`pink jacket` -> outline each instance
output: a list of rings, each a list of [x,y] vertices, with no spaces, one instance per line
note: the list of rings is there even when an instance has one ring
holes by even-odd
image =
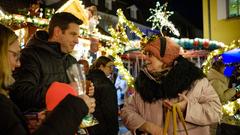
[[[209,125],[220,121],[221,115],[221,104],[217,94],[206,78],[196,81],[196,82],[192,89],[187,94],[188,99],[189,99],[186,111],[185,120],[187,124],[187,127],[189,135],[209,135]],[[158,125],[163,128],[164,126],[164,117],[162,100],[152,103],[148,103],[144,102],[138,93],[136,93],[127,99],[125,103],[124,107],[121,111],[121,117],[125,125],[129,130],[134,131],[147,121],[149,121]],[[178,135],[186,135],[180,121],[178,121]],[[173,128],[171,122],[168,132],[169,135],[173,134],[172,130]],[[177,98],[173,100],[178,100]]]

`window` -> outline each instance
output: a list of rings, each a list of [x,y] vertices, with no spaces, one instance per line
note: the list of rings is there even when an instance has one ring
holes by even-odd
[[[131,10],[130,8],[130,14],[131,18],[137,19],[137,17],[136,10]]]
[[[98,5],[98,0],[91,0],[91,4],[92,2],[93,4]]]
[[[240,0],[228,0],[228,16],[229,18],[234,17],[239,17],[240,15]]]
[[[112,10],[112,0],[105,0],[105,8],[110,9],[108,10]]]
[[[126,9],[130,9],[130,17],[134,19],[137,19],[137,10],[138,10],[136,6],[134,5],[131,6]]]

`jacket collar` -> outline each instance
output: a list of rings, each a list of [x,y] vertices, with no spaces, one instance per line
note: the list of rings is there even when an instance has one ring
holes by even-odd
[[[27,47],[32,48],[30,47],[35,47],[43,49],[49,52],[50,53],[54,54],[61,57],[67,54],[62,52],[61,53],[60,43],[56,42],[50,42],[48,41],[49,35],[46,31],[37,31],[34,35],[29,41],[27,44]]]

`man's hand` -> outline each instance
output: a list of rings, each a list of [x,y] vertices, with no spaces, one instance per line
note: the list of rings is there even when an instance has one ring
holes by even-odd
[[[88,107],[89,109],[89,113],[93,113],[95,110],[95,105],[96,107],[95,100],[94,98],[90,98],[86,95],[81,95],[78,97],[82,98]]]
[[[69,85],[75,90],[79,89],[78,88],[77,82],[70,82]]]
[[[86,80],[86,94],[91,97],[94,95],[94,90],[95,90],[94,86],[92,82],[88,80]],[[78,89],[78,87],[77,82],[72,82],[68,84],[76,90]]]

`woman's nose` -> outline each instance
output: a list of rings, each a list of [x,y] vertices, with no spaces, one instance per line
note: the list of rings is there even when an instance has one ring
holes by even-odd
[[[16,63],[16,67],[20,67],[21,65],[21,64],[20,60],[17,60]]]

